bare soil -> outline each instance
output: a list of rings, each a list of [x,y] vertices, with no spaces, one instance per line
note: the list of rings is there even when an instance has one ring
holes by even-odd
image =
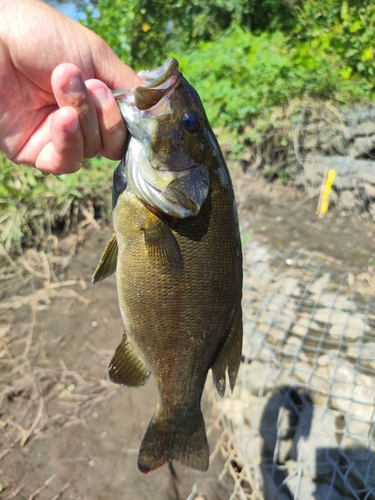
[[[319,218],[316,214],[318,200],[314,199],[309,199],[306,193],[292,187],[282,185],[276,182],[272,183],[267,183],[262,180],[255,180],[249,175],[244,175],[235,171],[232,175],[238,201],[242,230],[243,234],[252,234],[256,239],[264,241],[274,245],[292,245],[325,254],[333,264],[339,265],[342,272],[358,274],[367,271],[369,266],[375,267],[375,225],[364,212],[356,213],[348,213],[334,206],[330,207],[328,212],[323,218]]]
[[[138,389],[121,388],[110,383],[107,374],[108,363],[121,338],[122,328],[114,277],[95,286],[91,286],[91,277],[111,232],[110,228],[89,233],[81,251],[75,255],[63,279],[77,283],[69,287],[73,291],[51,301],[38,301],[34,318],[29,304],[24,304],[6,313],[12,320],[10,333],[15,340],[9,349],[13,360],[24,362],[22,342],[32,327],[28,349],[29,366],[18,373],[17,363],[12,365],[12,390],[8,391],[2,404],[0,426],[0,467],[1,499],[33,499],[118,500],[123,499],[186,500],[196,484],[196,490],[208,500],[224,500],[231,496],[230,488],[217,479],[225,467],[225,458],[215,452],[208,472],[204,474],[188,470],[176,463],[171,469],[167,465],[145,476],[137,470],[137,457],[139,446],[157,401],[153,381]],[[375,225],[368,222],[361,216],[344,216],[332,209],[323,220],[315,216],[316,204],[294,189],[276,184],[269,184],[235,172],[233,176],[240,208],[240,217],[244,238],[251,237],[279,245],[295,244],[325,254],[342,273],[351,273],[355,276],[370,270],[375,258]],[[202,404],[209,429],[211,452],[215,449],[222,433],[213,423],[212,406],[206,395]],[[6,368],[8,358],[0,355],[0,369]],[[26,422],[23,427],[32,431],[27,437],[20,427],[20,422]],[[24,379],[26,374],[31,378],[30,389]],[[8,294],[4,294],[1,300],[8,300]]]

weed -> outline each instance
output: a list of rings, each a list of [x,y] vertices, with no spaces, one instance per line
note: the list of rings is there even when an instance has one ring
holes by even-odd
[[[81,219],[85,219],[84,212],[97,216],[104,216],[109,214],[109,202],[112,179],[112,162],[97,158],[90,161],[75,175],[47,176],[36,170],[25,166],[15,165],[4,156],[0,154],[0,245],[10,254],[19,252],[22,247],[38,247],[46,236],[53,233],[65,233],[75,227]]]

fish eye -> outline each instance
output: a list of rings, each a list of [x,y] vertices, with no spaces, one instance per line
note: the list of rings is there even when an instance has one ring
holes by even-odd
[[[188,111],[190,112],[185,112],[182,118],[183,123],[185,128],[188,132],[193,134],[197,133],[200,129],[201,123],[201,116],[198,112],[192,111]]]

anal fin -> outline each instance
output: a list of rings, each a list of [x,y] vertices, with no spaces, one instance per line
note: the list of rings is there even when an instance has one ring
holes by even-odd
[[[144,385],[149,377],[150,373],[144,362],[130,346],[126,333],[121,342],[117,348],[109,366],[108,370],[111,381],[118,384],[136,387]]]
[[[228,371],[230,386],[231,390],[233,391],[237,375],[241,360],[242,348],[243,327],[242,320],[242,311],[241,307],[238,307],[234,317],[229,336],[219,352],[214,362],[211,367],[214,381],[217,391],[220,397],[224,396],[226,384],[226,371]]]
[[[109,277],[116,272],[118,253],[118,248],[116,235],[114,232],[106,247],[103,253],[99,263],[93,275],[92,279],[92,283],[95,284]]]

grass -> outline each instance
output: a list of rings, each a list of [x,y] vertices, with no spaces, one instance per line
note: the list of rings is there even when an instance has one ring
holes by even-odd
[[[47,176],[30,167],[15,165],[0,153],[0,254],[6,252],[9,256],[19,253],[21,249],[30,247],[39,248],[48,236],[55,234],[63,236],[86,220],[101,217],[107,217],[110,213],[110,198],[113,168],[116,163],[100,158],[95,158],[86,163],[79,172],[73,175]]]

